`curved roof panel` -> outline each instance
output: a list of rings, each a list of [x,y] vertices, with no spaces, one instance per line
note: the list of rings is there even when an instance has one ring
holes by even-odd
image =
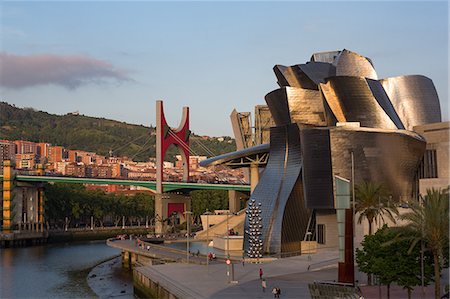
[[[318,85],[320,83],[324,83],[326,78],[332,76],[334,76],[336,72],[336,68],[330,63],[318,62],[309,62],[305,64],[299,64],[298,66],[302,72],[304,72],[308,78],[316,84]]]
[[[286,125],[293,122],[296,123],[309,125],[324,126],[326,125],[325,113],[323,104],[323,100],[319,91],[315,90],[291,87],[283,87],[273,91],[266,95],[265,98],[271,112],[273,118],[277,126]]]
[[[330,109],[338,122],[360,122],[361,127],[367,127],[387,129],[397,129],[396,125],[384,110],[377,100],[364,77],[342,77],[329,77],[326,84],[320,84],[321,90]]]
[[[430,123],[441,122],[441,110],[438,96],[432,80],[424,76],[418,75],[411,75],[407,76],[403,76],[388,78],[380,80],[396,111],[405,126],[406,129],[413,130],[414,126]]]
[[[364,77],[377,80],[378,78],[377,74],[373,66],[371,61],[367,58],[354,52],[349,51],[344,49],[336,58],[333,64],[336,66],[336,76],[351,76]]]
[[[295,87],[299,87],[307,89],[313,89],[318,90],[317,84],[312,81],[297,65],[291,66],[275,65],[273,69],[278,81],[280,87],[288,86]]]

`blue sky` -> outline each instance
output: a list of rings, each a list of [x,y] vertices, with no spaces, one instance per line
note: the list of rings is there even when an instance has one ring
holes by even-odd
[[[1,2],[1,56],[25,67],[27,74],[5,74],[6,64],[2,73],[1,100],[22,107],[31,107],[51,113],[63,114],[77,110],[82,114],[147,125],[155,124],[155,100],[163,99],[169,125],[176,127],[180,119],[182,105],[191,107],[191,130],[198,134],[206,134],[211,136],[232,135],[229,115],[234,107],[239,111],[253,111],[255,105],[265,103],[263,96],[278,87],[272,69],[275,64],[291,65],[307,62],[313,52],[347,49],[371,58],[380,78],[411,74],[422,74],[433,79],[440,98],[444,121],[449,119],[448,90],[448,7],[447,2],[230,2]]]

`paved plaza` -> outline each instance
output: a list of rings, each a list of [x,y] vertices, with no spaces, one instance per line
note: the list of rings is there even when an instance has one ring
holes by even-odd
[[[243,265],[239,262],[234,264],[234,282],[228,283],[227,266],[224,262],[212,264],[208,267],[204,265],[171,263],[162,265],[140,267],[138,270],[181,298],[273,298],[271,291],[273,287],[279,287],[281,291],[281,298],[309,298],[308,283],[319,280],[325,280],[332,281],[337,279],[337,251],[325,250],[309,257],[305,255],[282,259],[260,264],[253,264],[247,263]],[[263,292],[259,275],[259,268],[262,268],[267,284],[267,290]]]
[[[235,299],[244,298],[273,298],[271,291],[273,287],[278,287],[282,290],[280,298],[311,298],[307,284],[317,281],[332,282],[337,280],[338,274],[337,264],[338,260],[338,252],[336,248],[321,249],[315,254],[298,256],[274,260],[258,264],[252,263],[243,263],[239,260],[233,260],[234,274],[234,281],[230,283],[227,274],[227,265],[223,259],[211,261],[207,268],[205,256],[194,257],[190,255],[190,264],[186,264],[186,255],[183,251],[152,244],[149,250],[138,247],[134,241],[126,240],[109,242],[110,246],[152,257],[158,257],[169,260],[178,261],[165,264],[137,267],[137,270],[179,298],[183,299],[198,298],[216,298],[220,299],[231,298]],[[360,285],[364,298],[379,298],[380,289],[376,286],[364,286],[368,276],[357,271],[356,278]],[[391,285],[391,298],[407,298],[407,292],[399,286]],[[425,298],[434,298],[434,285],[429,285],[425,291]],[[267,287],[263,293],[259,272],[260,267],[263,271],[263,277],[266,281]],[[422,298],[420,287],[416,287],[411,298]],[[448,283],[448,269],[443,272],[442,283]],[[381,286],[381,298],[387,298],[386,286]]]

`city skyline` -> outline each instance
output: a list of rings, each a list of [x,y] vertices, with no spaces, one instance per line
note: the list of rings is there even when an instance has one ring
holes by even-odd
[[[317,2],[258,2],[182,2],[88,3],[2,2],[1,7],[1,51],[2,75],[0,80],[1,100],[20,107],[30,107],[51,113],[62,114],[77,111],[84,115],[107,118],[135,124],[155,125],[155,100],[162,99],[165,103],[169,125],[177,127],[183,106],[191,106],[191,128],[196,134],[214,136],[233,136],[229,116],[234,107],[239,111],[252,111],[256,104],[265,104],[264,95],[278,86],[273,81],[272,67],[276,64],[292,65],[304,62],[314,52],[349,49],[373,59],[380,78],[421,73],[433,80],[440,98],[443,121],[449,120],[448,90],[448,2],[406,2]]]

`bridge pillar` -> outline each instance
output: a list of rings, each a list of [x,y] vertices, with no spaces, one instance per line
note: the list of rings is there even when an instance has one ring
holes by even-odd
[[[44,189],[42,188],[38,188],[38,206],[39,210],[38,215],[38,222],[40,227],[40,231],[43,231],[44,225]]]
[[[249,197],[249,196],[241,192],[234,190],[228,190],[229,206],[230,213],[237,213],[239,210],[240,212],[240,201]]]
[[[186,221],[185,211],[191,211],[191,204],[190,197],[184,195],[169,193],[164,193],[162,194],[155,194],[155,233],[160,234],[166,233],[169,228],[168,221],[172,215],[175,211],[180,219],[181,223]]]
[[[156,101],[156,165],[157,169],[156,174],[156,193],[164,193],[162,185],[163,179],[163,165],[166,152],[171,145],[175,145],[177,148],[182,158],[183,168],[183,181],[189,181],[189,157],[190,153],[189,140],[190,135],[189,124],[189,107],[183,107],[182,119],[179,127],[175,129],[169,127],[164,116],[163,103],[161,100]]]
[[[181,199],[173,194],[164,193],[163,186],[163,168],[165,155],[171,144],[176,146],[182,158],[183,168],[183,181],[189,181],[189,156],[190,152],[189,143],[190,132],[189,127],[189,107],[183,107],[182,119],[178,128],[174,129],[168,126],[164,115],[163,102],[159,100],[156,103],[156,181],[155,208],[155,233],[165,233],[167,228],[166,223],[168,218],[172,212],[179,212],[178,210],[186,211],[190,211],[190,200],[186,200],[185,196]],[[184,219],[185,215],[181,213],[180,218]]]
[[[250,166],[250,177],[251,193],[253,193],[253,191],[258,183],[259,183],[259,168],[257,163],[252,163]]]
[[[12,164],[10,160],[4,160],[3,163],[3,199],[2,206],[3,210],[2,217],[3,215],[2,232],[5,233],[12,233],[12,217],[11,204],[12,198],[11,194],[13,189],[14,177],[14,172]]]

